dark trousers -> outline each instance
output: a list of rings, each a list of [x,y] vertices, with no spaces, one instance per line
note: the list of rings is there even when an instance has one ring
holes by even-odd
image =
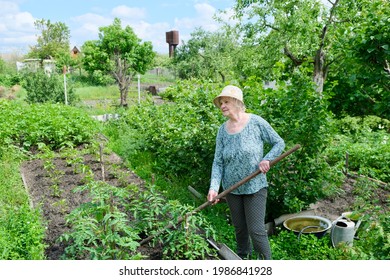
[[[245,257],[251,254],[251,240],[254,249],[260,259],[271,259],[271,251],[265,226],[265,217],[267,193],[267,188],[264,188],[253,194],[247,195],[240,195],[228,194],[227,199],[228,205],[230,209],[232,221],[235,228],[237,247],[237,254],[242,257]]]

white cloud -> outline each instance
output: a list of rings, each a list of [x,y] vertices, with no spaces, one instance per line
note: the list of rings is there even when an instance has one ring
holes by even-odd
[[[25,45],[26,42],[31,42],[31,45],[36,42],[36,36],[34,35],[22,35],[22,36],[4,37],[0,39],[0,42],[7,44],[14,44],[21,45]]]
[[[78,16],[72,17],[72,21],[79,22],[87,22],[96,21],[98,25],[99,24],[104,22],[107,21],[107,17],[102,16],[98,14],[92,13],[88,13]]]
[[[185,29],[193,29],[196,27],[201,27],[208,31],[214,31],[218,29],[218,24],[214,21],[213,17],[217,11],[214,7],[206,3],[196,4],[195,3],[194,8],[196,12],[196,16],[192,18],[187,17],[183,18],[175,18],[174,23],[174,29],[180,30]]]
[[[26,46],[35,44],[36,40],[34,23],[35,21],[34,17],[28,12],[20,12],[18,5],[16,3],[7,1],[0,1],[0,43],[5,46],[0,46],[3,50],[8,48],[9,45],[12,50],[16,47],[22,48],[26,48]]]
[[[107,17],[92,13],[88,13],[86,14],[74,17],[70,20],[72,21],[71,35],[70,42],[71,40],[71,45],[75,45],[81,47],[85,41],[90,40],[94,40],[98,39],[99,28],[102,26],[107,26],[112,23],[112,19]]]
[[[138,37],[143,41],[148,41],[152,42],[153,48],[156,51],[160,52],[165,51],[163,52],[168,52],[168,46],[165,40],[165,32],[169,30],[169,24],[165,22],[155,23],[150,23],[143,21],[136,23],[136,24],[124,21],[122,25],[129,25],[133,30]]]
[[[0,24],[0,32],[2,33],[7,31],[7,26],[5,24],[1,23]]]
[[[5,20],[6,24],[7,24],[9,29],[12,30],[17,30],[21,32],[30,32],[35,31],[35,27],[34,25],[35,19],[30,13],[26,12],[20,12],[16,14],[12,14],[4,17],[2,20]]]
[[[123,5],[122,5],[114,8],[113,8],[111,13],[113,17],[126,18],[136,20],[145,18],[146,14],[146,13],[145,9],[142,8],[130,7]]]
[[[198,15],[200,15],[201,18],[204,18],[208,20],[212,18],[216,12],[216,9],[212,6],[206,3],[201,3],[203,4],[195,4],[195,6],[194,7]]]
[[[71,32],[72,37],[71,40],[72,45],[81,46],[85,41],[98,39],[99,27],[107,26],[113,23],[113,17],[117,17],[121,19],[122,25],[123,27],[130,26],[138,37],[143,41],[151,41],[155,51],[168,51],[165,40],[165,32],[169,30],[170,24],[166,22],[151,23],[141,19],[145,17],[145,13],[139,11],[138,18],[131,16],[135,11],[136,9],[123,6],[118,6],[112,10],[111,16],[106,16],[90,13],[82,15],[72,18],[73,24],[78,27],[72,29]]]
[[[1,6],[0,13],[0,17],[4,15],[10,14],[14,14],[19,12],[19,8],[17,4],[12,2],[6,1],[0,1],[0,8]]]

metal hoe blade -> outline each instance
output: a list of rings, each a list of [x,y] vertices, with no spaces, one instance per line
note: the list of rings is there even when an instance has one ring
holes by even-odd
[[[213,241],[215,240],[208,239],[207,240],[211,246],[215,248],[218,252],[218,254],[222,256],[225,260],[242,260],[239,256],[226,245],[222,243],[223,244],[218,245]]]

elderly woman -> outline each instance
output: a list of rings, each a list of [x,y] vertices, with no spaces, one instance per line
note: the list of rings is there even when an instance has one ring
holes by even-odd
[[[211,182],[208,197],[208,201],[213,201],[217,195],[221,184],[223,189],[227,189],[259,168],[262,173],[230,193],[226,197],[235,231],[237,246],[237,253],[241,258],[246,259],[251,255],[252,246],[260,259],[271,259],[271,252],[267,234],[264,223],[265,218],[267,191],[266,173],[270,170],[270,162],[281,154],[285,146],[284,141],[271,126],[268,122],[261,117],[254,114],[246,113],[241,89],[235,86],[230,85],[225,87],[219,95],[214,99],[214,103],[228,119],[219,129],[216,139],[216,149],[212,169]],[[263,152],[264,142],[272,145],[270,150],[264,157]]]

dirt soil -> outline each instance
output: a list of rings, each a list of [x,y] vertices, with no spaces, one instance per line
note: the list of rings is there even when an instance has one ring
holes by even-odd
[[[322,216],[329,219],[333,221],[340,217],[344,212],[350,212],[355,202],[356,195],[354,193],[356,183],[356,179],[352,177],[347,176],[343,184],[342,189],[343,191],[337,196],[321,200],[314,204],[310,205],[310,208],[314,210],[316,215]],[[371,195],[372,199],[377,201],[375,205],[379,206],[382,212],[388,212],[389,209],[388,202],[390,195],[387,185],[386,187],[382,184],[378,184],[378,186],[374,191],[373,189]]]
[[[64,252],[64,246],[56,241],[60,235],[69,230],[69,228],[65,223],[65,216],[83,203],[88,202],[88,194],[72,191],[76,186],[84,185],[82,174],[74,173],[74,167],[68,166],[65,159],[61,158],[57,158],[53,161],[57,169],[62,173],[60,185],[61,193],[59,198],[52,195],[53,189],[52,190],[53,183],[43,165],[43,161],[39,159],[28,161],[23,163],[21,169],[22,177],[30,197],[30,201],[33,207],[41,206],[44,219],[47,223],[47,228],[45,241],[48,246],[46,250],[46,255],[47,259],[54,260],[60,259]],[[316,214],[327,218],[332,221],[336,219],[344,212],[350,211],[354,201],[353,191],[355,180],[347,177],[343,186],[344,191],[338,196],[333,198],[322,200],[310,206]],[[122,171],[126,173],[128,183],[137,185],[141,190],[145,183],[133,172],[125,168],[121,163],[121,159],[114,154],[104,156],[105,181],[110,184],[115,186],[119,185],[118,179],[113,174],[114,167],[121,166]],[[89,165],[94,174],[96,180],[102,180],[101,163],[95,156],[87,155],[84,158],[84,164]],[[139,251],[149,259],[161,259],[161,248],[152,248],[147,244],[140,247]],[[379,202],[386,210],[389,192],[379,187],[376,195],[379,197]],[[66,200],[66,204],[58,203]]]
[[[30,197],[30,203],[32,207],[40,207],[47,226],[45,242],[48,246],[45,252],[47,260],[59,260],[64,253],[65,246],[56,241],[62,234],[70,229],[65,222],[65,216],[73,210],[82,204],[88,202],[89,198],[87,193],[79,192],[73,192],[74,188],[85,184],[83,173],[74,173],[74,166],[69,166],[64,158],[57,158],[53,160],[56,167],[55,169],[61,172],[59,187],[61,191],[59,196],[53,194],[53,182],[48,173],[45,169],[43,160],[39,159],[31,160],[23,163],[21,167],[21,172],[24,183]],[[144,182],[135,174],[124,167],[121,163],[121,159],[115,154],[103,156],[105,180],[110,185],[117,186],[123,183],[123,178],[119,181],[113,172],[118,172],[118,166],[121,166],[121,171],[126,175],[128,184],[132,184],[143,188]],[[93,172],[95,180],[102,180],[102,169],[100,161],[94,156],[84,155],[84,164],[89,166]],[[139,252],[150,259],[159,259],[161,256],[161,248],[152,248],[147,244],[139,248]]]

